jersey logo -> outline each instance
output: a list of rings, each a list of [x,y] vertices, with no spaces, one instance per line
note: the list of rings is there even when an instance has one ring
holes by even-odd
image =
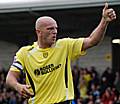
[[[48,56],[48,52],[44,52],[43,55],[44,58],[47,58]]]
[[[37,76],[46,74],[54,71],[55,70],[59,69],[61,66],[61,64],[56,65],[52,64],[50,64],[43,67],[38,68],[40,69],[35,69],[34,72],[35,75]]]

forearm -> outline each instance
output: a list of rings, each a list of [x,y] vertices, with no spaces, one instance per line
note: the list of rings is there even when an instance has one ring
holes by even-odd
[[[91,42],[91,46],[93,46],[99,43],[103,38],[105,34],[107,27],[109,23],[110,22],[106,22],[106,20],[102,17],[101,21],[99,25],[97,27],[91,34],[89,37]]]
[[[7,76],[6,79],[6,84],[12,88],[13,88],[17,91],[18,91],[19,94],[23,96],[21,97],[27,98],[27,99],[34,95],[34,93],[30,91],[31,86],[29,85],[20,84],[17,80],[19,77],[20,76],[20,72],[9,71]]]
[[[8,72],[8,74],[6,78],[6,84],[10,87],[15,89],[16,90],[17,90],[17,86],[18,82],[17,80],[19,75],[16,71],[16,73],[14,72],[10,72],[12,71]]]
[[[102,18],[99,24],[95,30],[90,34],[90,36],[84,39],[84,42],[82,50],[85,50],[98,44],[103,38],[105,34],[107,27],[109,23],[110,22],[116,19],[116,15],[114,10],[112,8],[108,9],[108,5],[106,2],[105,5],[103,9],[102,16]]]

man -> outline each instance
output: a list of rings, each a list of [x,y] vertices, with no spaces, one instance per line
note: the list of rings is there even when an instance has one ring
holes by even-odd
[[[70,104],[70,100],[74,99],[74,91],[72,79],[71,64],[70,66],[71,60],[75,59],[79,57],[85,53],[85,50],[98,44],[103,37],[107,27],[107,26],[111,20],[112,21],[116,19],[116,15],[114,10],[112,9],[108,9],[108,5],[106,2],[104,9],[103,8],[102,18],[100,23],[97,28],[93,31],[89,37],[85,38],[72,39],[70,38],[58,39],[56,42],[57,30],[58,27],[56,22],[53,18],[46,16],[41,17],[37,19],[35,27],[38,40],[31,46],[22,47],[16,54],[16,55],[8,73],[6,80],[7,85],[11,86],[12,87],[16,90],[25,98],[29,99],[28,102],[30,104]],[[17,79],[19,78],[20,74],[21,71],[25,73],[26,75],[26,84],[23,84],[19,83]]]

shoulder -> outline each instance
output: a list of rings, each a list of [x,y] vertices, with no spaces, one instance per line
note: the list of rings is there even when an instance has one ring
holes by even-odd
[[[71,43],[70,44],[78,42],[83,42],[84,40],[84,38],[71,38],[67,37],[69,38],[58,39],[57,42],[58,43],[63,43],[61,44],[65,43],[69,43],[67,44]]]
[[[19,49],[18,52],[23,52],[32,50],[34,47],[34,45],[26,45],[28,46],[24,46]]]
[[[65,42],[63,43],[70,41],[71,38],[61,38],[63,39],[59,39],[58,38],[57,43],[62,43]]]

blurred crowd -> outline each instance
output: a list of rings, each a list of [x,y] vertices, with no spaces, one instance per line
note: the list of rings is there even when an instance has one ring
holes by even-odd
[[[73,66],[72,71],[73,75],[74,89],[75,94],[75,98],[72,102],[72,104],[120,104],[120,77],[119,72],[113,72],[111,68],[107,67],[104,72],[103,72],[101,76],[96,70],[96,68],[92,66],[93,67],[87,68],[82,68],[75,66]],[[7,72],[4,68],[0,68],[0,104],[27,104],[27,101],[20,96],[16,91],[12,89],[7,87],[5,83],[5,79],[6,79]]]
[[[21,96],[14,90],[6,86],[5,80],[6,80],[7,71],[3,68],[0,67],[0,104],[27,104],[26,100],[21,97],[23,96]]]
[[[109,67],[107,67],[101,76],[98,72],[97,72],[95,67],[93,66],[89,68],[80,68],[76,66],[74,66],[72,70],[73,74],[74,85],[75,97],[75,101],[74,99],[73,104],[120,104],[120,91],[119,93],[120,85],[120,79],[119,72],[113,72],[111,68]]]

